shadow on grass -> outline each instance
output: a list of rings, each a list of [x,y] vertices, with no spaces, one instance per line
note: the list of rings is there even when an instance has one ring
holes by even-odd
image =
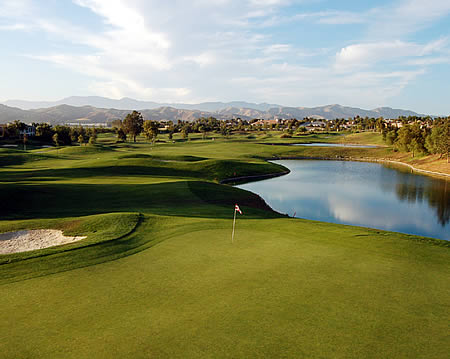
[[[88,178],[102,176],[116,176],[120,177],[127,176],[149,176],[198,177],[199,173],[193,170],[190,171],[186,168],[181,169],[169,167],[159,166],[120,165],[120,166],[87,167],[77,168],[49,169],[26,171],[11,171],[3,174],[2,182],[33,181],[41,181],[47,178],[53,180],[57,179],[66,180],[81,178]]]
[[[22,154],[11,153],[5,154],[0,153],[0,167],[4,167],[8,166],[19,165],[23,164],[28,161],[26,155]]]
[[[177,162],[153,161],[141,156],[122,160],[123,162],[116,165],[106,166],[71,168],[9,171],[2,173],[1,181],[15,183],[21,181],[29,183],[34,181],[39,182],[62,180],[75,180],[81,178],[108,177],[147,176],[156,177],[192,178],[213,179],[219,180],[231,177],[264,174],[283,171],[283,167],[275,164],[263,162],[259,163],[248,163],[239,161],[225,160],[193,160],[189,156],[187,160]]]
[[[232,220],[235,202],[239,204],[244,213],[240,220],[260,218],[278,218],[279,214],[271,210],[260,197],[250,192],[224,185],[199,181],[185,181],[146,185],[82,185],[66,184],[44,185],[0,185],[0,200],[3,204],[0,209],[0,217],[4,219],[51,218],[64,220],[64,217],[77,217],[94,214],[114,212],[139,212],[144,213],[135,229],[124,237],[79,248],[66,252],[61,252],[42,257],[36,257],[2,264],[0,283],[7,283],[69,270],[113,260],[136,253],[153,246],[169,237],[199,229],[198,221],[187,221],[181,217],[227,219]],[[207,229],[212,225],[208,222]]]
[[[0,185],[1,219],[57,218],[115,212],[137,212],[173,216],[216,218],[230,218],[235,202],[247,210],[245,218],[265,218],[277,216],[259,196],[250,192],[224,185],[200,181],[180,181],[167,183],[149,184],[41,184],[37,185],[29,184],[14,184]]]

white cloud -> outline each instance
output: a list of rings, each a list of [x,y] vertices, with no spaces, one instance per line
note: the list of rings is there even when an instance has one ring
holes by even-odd
[[[285,5],[289,3],[290,3],[290,1],[284,0],[250,0],[250,4],[256,6],[260,7],[264,7],[278,5]]]
[[[273,44],[268,46],[263,50],[264,54],[270,55],[273,54],[277,54],[289,52],[291,50],[292,46],[288,44]]]
[[[29,28],[29,26],[25,24],[19,23],[15,23],[17,24],[0,25],[0,31],[11,31],[24,30],[28,30]]]
[[[3,17],[5,18],[18,17],[32,14],[33,5],[31,0],[0,0],[0,7],[1,11],[0,14],[0,18]]]
[[[409,65],[416,66],[424,66],[440,64],[450,64],[450,53],[448,56],[442,57],[429,57],[417,59],[410,60],[406,63]]]
[[[300,13],[293,16],[284,20],[292,21],[296,21],[311,20],[320,24],[330,24],[328,25],[337,24],[359,24],[366,23],[368,19],[365,13],[358,13],[343,11],[333,11],[329,10],[327,11],[323,11],[308,13]]]
[[[205,52],[201,54],[193,56],[185,56],[181,59],[184,61],[192,62],[200,66],[207,66],[212,64],[216,62],[216,55],[212,52]]]
[[[28,26],[45,34],[56,45],[32,54],[32,58],[90,77],[92,81],[88,89],[93,94],[115,97],[127,96],[158,101],[191,102],[206,100],[223,100],[242,99],[259,102],[264,101],[292,105],[308,105],[328,102],[370,106],[383,103],[390,96],[394,96],[425,72],[424,67],[443,60],[448,43],[445,37],[423,44],[403,39],[395,32],[383,38],[381,31],[372,37],[371,30],[388,19],[404,23],[398,9],[406,8],[420,26],[440,17],[446,8],[445,3],[432,2],[430,11],[420,15],[416,1],[403,1],[394,6],[372,9],[362,13],[331,10],[285,16],[279,10],[292,3],[287,1],[196,0],[189,2],[146,0],[73,0],[73,3],[92,13],[99,20],[92,28],[65,18],[53,18],[41,11],[36,17],[20,15],[30,11],[30,2],[23,1],[21,6],[10,8],[8,21],[0,26],[18,31],[24,18],[29,19]],[[336,44],[331,48],[303,48],[293,39],[276,37],[264,27],[296,21],[306,21],[310,20],[326,28],[332,24],[359,24],[370,30],[345,45],[336,53]],[[388,62],[389,68],[379,67]],[[406,27],[401,25],[400,35]]]
[[[284,21],[303,21],[310,20],[320,24],[337,25],[360,24],[368,27],[370,36],[374,38],[380,37],[393,38],[416,32],[426,26],[446,16],[450,13],[450,1],[446,0],[400,0],[386,5],[359,12],[332,10],[300,13],[284,19]]]
[[[397,40],[392,41],[369,43],[363,43],[346,46],[339,51],[336,55],[336,68],[343,70],[349,69],[353,70],[357,67],[367,67],[381,61],[385,62],[395,59],[406,57],[417,57],[427,55],[433,52],[441,50],[446,41],[442,40],[434,41],[424,45]]]
[[[432,23],[446,16],[450,13],[450,1],[446,0],[404,0],[393,6],[387,6],[383,8],[375,9],[370,14],[374,20],[371,27],[371,33],[380,36],[400,36],[415,32]]]

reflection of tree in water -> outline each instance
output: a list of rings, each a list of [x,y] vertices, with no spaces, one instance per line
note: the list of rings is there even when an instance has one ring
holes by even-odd
[[[423,202],[424,189],[422,185],[417,186],[413,184],[397,183],[396,188],[396,193],[398,198],[402,201],[407,201],[411,203],[419,202]]]
[[[398,198],[402,201],[407,201],[411,203],[420,202],[426,200],[431,208],[435,210],[438,218],[438,222],[443,226],[450,222],[450,186],[448,181],[429,178],[426,179],[421,176],[410,175],[403,173],[398,173],[398,181],[395,188],[395,192]]]
[[[435,208],[440,222],[443,226],[450,222],[450,190],[448,187],[448,181],[444,181],[444,183],[437,183],[430,186],[430,190],[427,197],[428,197],[429,205],[433,208]],[[431,188],[431,187],[435,187],[437,189]]]

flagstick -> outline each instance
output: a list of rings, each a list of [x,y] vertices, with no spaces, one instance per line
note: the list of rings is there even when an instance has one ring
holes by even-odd
[[[236,213],[236,209],[235,207],[234,214],[233,224],[232,237],[232,243],[234,243],[234,237],[235,227]]]

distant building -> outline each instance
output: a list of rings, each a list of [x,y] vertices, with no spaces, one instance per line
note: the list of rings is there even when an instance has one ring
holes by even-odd
[[[309,131],[320,130],[326,127],[326,123],[323,121],[313,121],[309,122],[301,123],[299,127],[304,127]]]
[[[265,124],[270,125],[276,125],[283,122],[282,121],[281,119],[276,119],[268,120],[262,119],[252,123],[251,125],[254,126],[262,125],[264,126]]]
[[[70,123],[66,123],[65,125],[72,127],[77,127],[79,126],[93,128],[97,127],[98,128],[106,128],[111,127],[111,125],[107,123],[88,123],[76,122],[72,122]]]
[[[31,125],[26,125],[24,129],[19,131],[20,135],[21,136],[34,137],[36,134],[36,130],[35,126]]]

